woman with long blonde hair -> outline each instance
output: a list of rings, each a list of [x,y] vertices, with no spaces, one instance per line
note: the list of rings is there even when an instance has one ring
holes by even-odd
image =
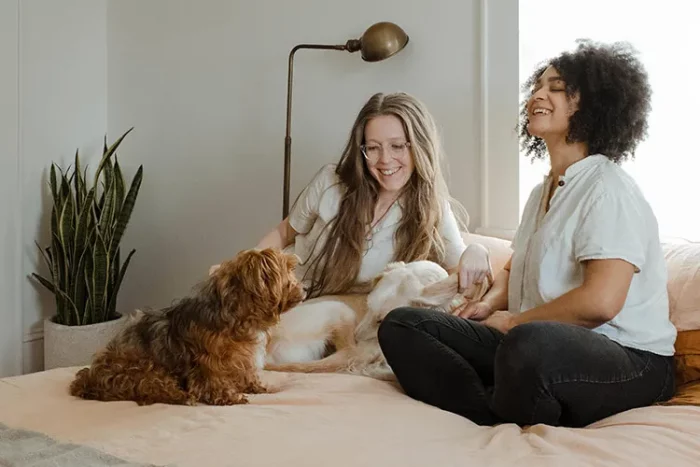
[[[368,100],[358,114],[339,163],[325,165],[299,195],[288,217],[261,239],[257,247],[274,247],[291,250],[302,260],[297,272],[306,285],[308,297],[345,293],[372,280],[392,261],[431,260],[452,271],[459,271],[461,289],[481,280],[491,272],[486,248],[479,245],[466,246],[462,237],[467,219],[465,210],[450,197],[441,167],[443,154],[435,121],[424,105],[411,95],[404,93],[383,94],[378,92]]]

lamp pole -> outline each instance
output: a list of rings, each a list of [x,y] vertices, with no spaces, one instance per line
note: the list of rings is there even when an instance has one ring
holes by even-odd
[[[283,219],[287,218],[289,211],[290,183],[291,171],[291,123],[292,101],[293,73],[293,63],[295,54],[298,50],[303,49],[336,50],[346,50],[353,52],[359,49],[359,41],[355,40],[354,42],[358,42],[356,50],[350,50],[349,46],[351,41],[344,45],[301,44],[294,47],[289,54],[288,65],[287,96],[286,123],[286,127],[284,153],[284,170],[283,203]]]

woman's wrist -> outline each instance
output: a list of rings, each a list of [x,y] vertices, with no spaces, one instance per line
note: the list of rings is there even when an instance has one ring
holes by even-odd
[[[472,319],[479,321],[486,319],[493,314],[495,310],[492,305],[485,301],[481,301],[479,306],[477,306],[477,311],[472,317]]]

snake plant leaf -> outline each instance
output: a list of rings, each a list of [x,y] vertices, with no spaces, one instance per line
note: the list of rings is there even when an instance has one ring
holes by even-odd
[[[51,270],[51,262],[49,250],[48,247],[46,250],[42,249],[40,245],[35,240],[35,245],[36,245],[43,259],[49,270],[50,272]]]
[[[107,293],[108,297],[107,317],[116,317],[116,309],[115,286],[119,276],[120,266],[120,248],[118,248],[114,255],[110,259],[110,279],[108,283]]]
[[[117,223],[114,230],[113,236],[109,247],[110,255],[113,255],[120,243],[134,208],[135,203],[143,178],[143,166],[140,165],[132,181],[129,191],[126,196],[120,212],[117,218]]]
[[[69,325],[71,319],[74,319],[76,324],[80,324],[80,317],[77,308],[75,304],[69,296],[63,291],[59,289],[56,289],[56,292],[63,298],[67,308],[68,308],[63,318],[68,318],[67,323]]]
[[[36,273],[32,273],[32,276],[41,284],[52,293],[56,293],[56,290],[52,282],[48,280],[40,275]]]
[[[91,188],[86,197],[83,208],[78,217],[74,240],[74,251],[76,257],[80,257],[88,246],[86,241],[92,218],[92,206],[94,199],[94,188]]]
[[[115,182],[111,182],[106,190],[105,195],[104,203],[100,217],[98,228],[106,244],[109,244],[111,237],[111,232],[110,232],[113,221],[115,205],[115,190],[116,192]]]
[[[100,218],[102,218],[102,213],[105,209],[106,197],[108,196],[108,192],[112,183],[112,175],[113,169],[109,161],[104,167],[102,171],[104,177],[104,181],[99,184],[102,186],[102,191],[99,199],[98,206],[99,206]]]
[[[72,196],[69,195],[66,199],[58,221],[59,233],[59,238],[64,251],[67,259],[72,255],[75,232],[74,220],[75,210]]]
[[[75,207],[76,205],[76,213],[79,213],[85,203],[86,196],[87,196],[83,174],[81,171],[79,156],[79,151],[80,150],[76,149],[74,167],[74,192],[76,200]]]
[[[89,250],[85,248],[81,255],[74,270],[75,280],[73,284],[72,295],[74,302],[81,313],[79,322],[84,324],[86,319],[85,307],[87,288],[85,278],[85,258],[91,254]]]
[[[93,254],[93,272],[92,276],[93,286],[93,303],[96,320],[103,321],[106,307],[107,305],[106,298],[107,282],[109,278],[107,272],[109,269],[109,259],[107,255],[107,247],[104,239],[98,230],[95,242],[95,248]]]
[[[83,313],[83,324],[91,324],[97,321],[94,312],[94,288],[92,279],[93,271],[93,251],[92,247],[87,252],[84,261],[84,269],[86,289],[87,296],[85,304],[85,309]]]
[[[115,201],[115,214],[121,211],[124,200],[125,192],[125,181],[116,155],[115,153],[114,172],[114,180],[116,184]]]
[[[60,247],[60,243],[55,232],[52,237],[52,257],[53,257],[51,273],[53,280],[54,287],[60,289],[62,285],[62,278],[64,275],[63,253]],[[60,315],[65,323],[65,306],[63,298],[59,295],[56,295],[57,314]]]
[[[53,200],[58,200],[57,179],[56,172],[56,168],[55,164],[51,164],[50,175],[50,187]]]
[[[81,190],[84,197],[87,196],[88,191],[87,188],[86,182],[87,178],[87,166],[83,169],[83,173],[81,179]]]
[[[112,267],[111,271],[112,277],[111,277],[114,282],[117,278],[119,273],[121,263],[120,260],[120,248],[118,248],[112,258]]]
[[[122,282],[132,257],[135,254],[136,250],[132,249],[121,267],[121,269],[114,285],[114,288],[109,303],[108,308],[113,315],[116,314],[116,305],[118,293]]]
[[[60,192],[60,199],[65,202],[65,198],[71,194],[70,191],[70,183],[64,172],[59,168],[59,170],[61,174],[61,182],[59,190]]]
[[[94,179],[95,180],[94,185],[97,186],[97,182],[101,173],[113,154],[117,149],[124,139],[135,127],[132,127],[128,130],[119,138],[107,149],[104,152],[102,159],[99,164],[96,171]]]

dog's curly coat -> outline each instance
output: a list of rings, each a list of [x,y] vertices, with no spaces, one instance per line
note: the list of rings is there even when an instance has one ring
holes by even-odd
[[[267,393],[258,376],[263,364],[268,329],[278,322],[280,314],[301,303],[304,291],[293,273],[298,258],[273,249],[243,251],[220,267],[193,295],[160,312],[144,314],[109,343],[105,350],[95,356],[91,367],[80,370],[70,388],[71,394],[82,398],[106,401],[130,400],[142,405],[160,403],[193,405],[199,402],[212,405],[227,405],[248,403],[244,393]]]

